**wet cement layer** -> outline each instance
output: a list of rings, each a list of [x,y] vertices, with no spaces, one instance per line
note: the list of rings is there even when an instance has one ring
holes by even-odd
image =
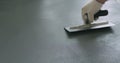
[[[114,1],[109,1],[104,5],[102,9],[108,9],[109,11],[109,15],[105,17],[102,17],[98,20],[105,20],[110,21],[116,24],[114,27],[105,29],[87,31],[74,33],[67,33],[64,29],[64,27],[74,25],[78,25],[83,24],[81,16],[81,9],[86,0],[0,0],[0,63],[119,63],[120,61],[120,31],[119,26],[120,21],[119,15],[120,17],[119,9],[120,11],[120,3],[118,3]]]

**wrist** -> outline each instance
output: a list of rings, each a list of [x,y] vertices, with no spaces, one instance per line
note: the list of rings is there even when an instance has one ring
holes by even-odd
[[[95,0],[98,2],[102,4],[103,4],[108,0]]]

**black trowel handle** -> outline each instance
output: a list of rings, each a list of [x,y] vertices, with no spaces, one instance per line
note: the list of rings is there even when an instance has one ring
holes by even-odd
[[[108,15],[108,10],[99,10],[94,16],[94,18],[95,20],[99,18],[100,16],[104,16]]]

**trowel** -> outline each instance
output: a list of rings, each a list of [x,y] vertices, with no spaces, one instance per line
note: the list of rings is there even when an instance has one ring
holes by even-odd
[[[76,32],[80,31],[91,30],[104,28],[108,28],[113,26],[116,25],[109,21],[104,20],[106,21],[96,21],[90,22],[88,19],[88,15],[86,13],[86,17],[87,17],[86,21],[84,21],[85,23],[81,25],[69,26],[64,28],[66,31],[71,32]],[[101,9],[99,12],[94,15],[94,19],[97,20],[99,16],[103,16],[108,15],[108,11],[106,10],[101,11]]]

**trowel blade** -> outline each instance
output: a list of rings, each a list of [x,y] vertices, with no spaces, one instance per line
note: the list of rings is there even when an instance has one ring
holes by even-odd
[[[65,30],[69,32],[75,32],[88,30],[97,29],[106,28],[116,25],[110,22],[105,21],[101,22],[103,21],[99,22],[95,22],[90,25],[85,25],[73,26],[65,27]]]

